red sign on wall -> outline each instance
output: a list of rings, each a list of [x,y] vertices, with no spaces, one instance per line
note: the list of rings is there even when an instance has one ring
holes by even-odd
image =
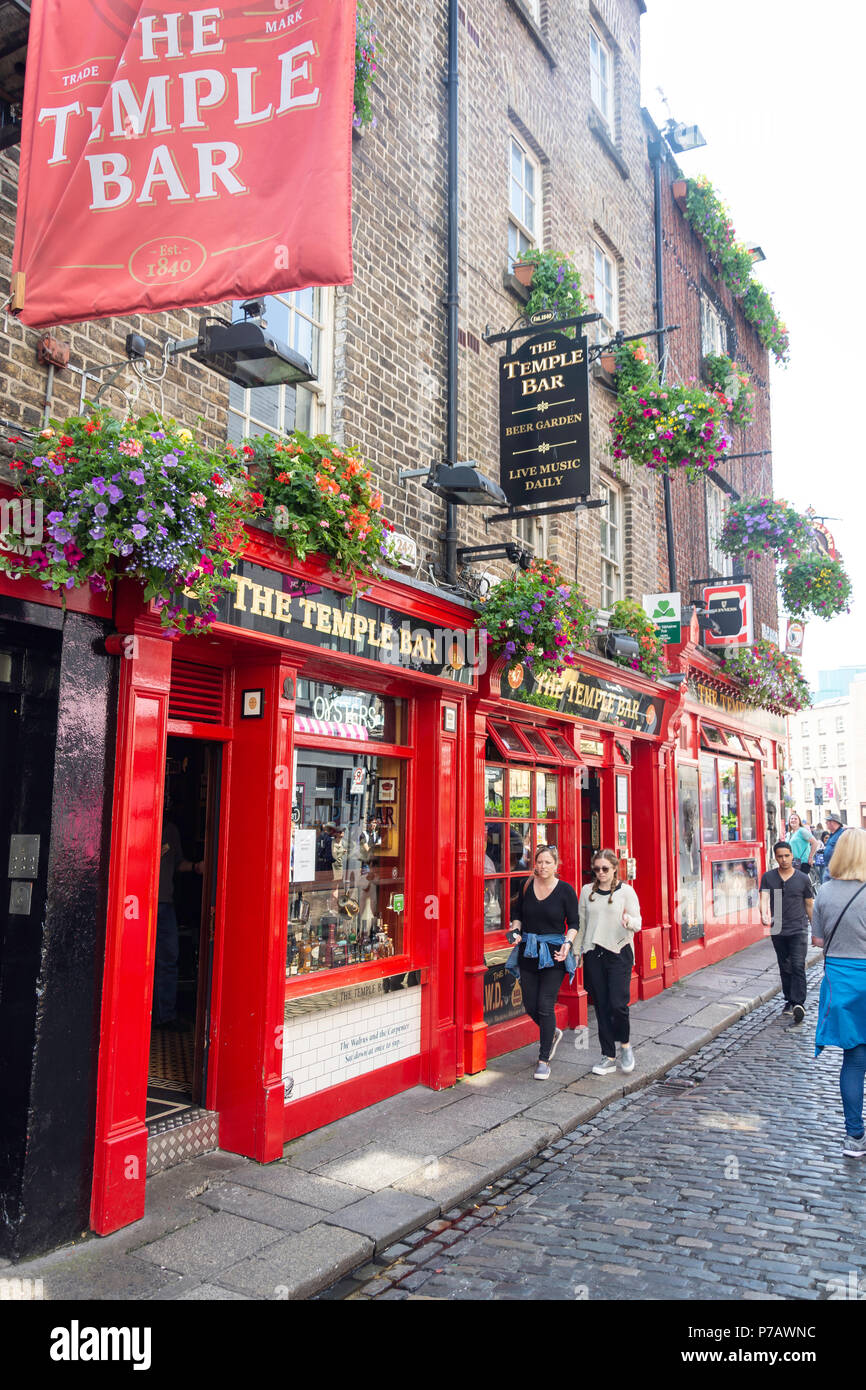
[[[750,583],[709,585],[702,590],[707,618],[713,620],[713,626],[704,631],[704,644],[708,647],[749,646],[753,641],[752,588]]]
[[[13,307],[26,324],[39,325],[205,304],[304,287],[348,283],[351,278],[351,130],[354,69],[355,0],[223,0],[219,6],[184,0],[158,6],[145,0],[34,0],[30,25],[13,282]]]

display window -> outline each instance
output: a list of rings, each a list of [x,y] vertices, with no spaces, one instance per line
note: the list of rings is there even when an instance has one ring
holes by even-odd
[[[700,761],[701,821],[701,839],[705,846],[718,845],[742,841],[753,842],[757,834],[755,768],[753,763],[728,757],[702,754]]]
[[[311,711],[300,716],[294,758],[289,912],[286,961],[286,976],[305,975],[402,955],[405,949],[404,928],[407,781],[410,758],[393,750],[406,743],[407,709],[405,700],[334,686],[298,681],[298,708]],[[365,745],[360,749],[348,746],[349,741]]]
[[[561,814],[559,776],[555,768],[538,765],[530,767],[491,762],[500,753],[495,743],[488,739],[485,785],[484,928],[486,933],[506,930],[521,887],[531,873],[537,848],[547,844],[558,846]]]

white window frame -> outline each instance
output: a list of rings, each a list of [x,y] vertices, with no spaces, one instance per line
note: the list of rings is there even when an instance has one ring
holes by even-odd
[[[279,425],[264,417],[264,412],[256,409],[256,398],[267,387],[244,390],[231,386],[226,430],[230,440],[267,432],[285,435],[285,413],[288,391],[296,391],[296,427],[312,435],[330,433],[333,389],[334,325],[334,292],[331,287],[265,296],[265,321],[270,307],[269,332],[306,356],[305,346],[299,348],[299,336],[305,323],[312,323],[314,336],[318,333],[318,345],[312,356],[312,366],[318,361],[318,376],[308,383],[277,387]],[[281,323],[274,323],[278,304],[280,319],[284,308],[288,310],[288,336],[284,335]],[[301,296],[312,293],[312,313],[306,312]],[[302,404],[302,392],[308,397]],[[308,411],[310,419],[303,419]],[[299,415],[304,423],[297,423]]]
[[[819,745],[818,762],[819,767],[824,768],[828,767],[828,754],[827,745],[821,744],[823,745]]]
[[[702,293],[700,298],[701,312],[701,351],[703,356],[727,355],[727,327],[721,314],[715,305],[706,294]]]
[[[524,5],[530,16],[537,26],[540,26],[541,20],[541,0],[523,0]]]
[[[802,749],[802,766],[805,768],[811,768],[811,755],[809,746],[804,745]]]
[[[509,131],[508,169],[508,268],[512,271],[517,254],[532,247],[540,246],[543,210],[542,199],[542,165],[527,143],[512,127]],[[521,163],[520,178],[515,175],[514,168],[515,152],[519,155]],[[526,176],[527,167],[532,170],[532,189],[530,190]]]
[[[624,596],[624,494],[621,488],[606,479],[601,479],[599,492],[601,498],[607,498],[608,506],[600,509],[600,535],[599,540],[601,568],[600,578],[601,608],[608,609]]]
[[[604,246],[594,239],[591,244],[593,255],[593,290],[595,310],[602,314],[602,319],[596,326],[598,341],[605,341],[614,335],[619,327],[619,269],[617,261]]]
[[[528,515],[513,521],[513,535],[516,540],[530,549],[537,558],[542,559],[547,558],[549,539],[549,517]]]
[[[593,104],[612,132],[613,126],[614,59],[611,49],[594,26],[590,24],[590,93]]]
[[[837,755],[836,762],[837,766],[847,766],[847,754],[846,745],[843,743],[837,743]]]
[[[709,569],[719,575],[724,575],[730,564],[730,557],[718,548],[718,542],[730,503],[726,493],[709,481],[706,486],[707,549]]]
[[[845,733],[845,723],[844,716],[836,716],[836,733]]]

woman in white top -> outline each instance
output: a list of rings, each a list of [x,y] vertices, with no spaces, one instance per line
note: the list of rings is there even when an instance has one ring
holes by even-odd
[[[573,952],[583,957],[584,982],[595,1007],[602,1055],[601,1061],[591,1069],[596,1075],[615,1073],[619,1045],[619,1064],[623,1072],[634,1071],[635,1061],[630,1042],[629,1004],[631,977],[634,963],[633,936],[641,927],[640,905],[634,888],[618,880],[619,861],[613,850],[600,850],[592,860],[593,882],[582,887],[579,899],[579,931]]]

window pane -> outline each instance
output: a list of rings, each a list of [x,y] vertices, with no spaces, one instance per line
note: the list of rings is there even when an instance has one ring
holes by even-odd
[[[527,228],[531,233],[535,234],[535,202],[527,196],[524,205],[524,209],[523,220]]]
[[[290,312],[288,306],[280,299],[269,295],[265,302],[265,316],[269,333],[276,338],[285,343],[290,343]]]
[[[739,839],[738,822],[737,774],[737,763],[727,759],[718,759],[718,770],[720,790],[722,838],[726,840],[735,840]]]
[[[531,870],[532,854],[532,827],[530,823],[524,822],[511,822],[509,836],[509,866],[512,872],[528,874]]]
[[[511,184],[510,207],[513,214],[523,221],[523,191],[522,186],[519,182],[512,180]]]
[[[245,422],[244,418],[230,411],[227,420],[227,436],[228,442],[235,444],[239,443],[243,439],[245,432]]]
[[[305,288],[294,292],[291,298],[294,305],[302,314],[313,316],[314,307],[313,300],[313,296],[314,292],[312,288]]]
[[[529,197],[534,199],[535,191],[535,169],[533,164],[527,158],[524,163],[524,183],[526,192]]]
[[[292,346],[308,360],[312,358],[314,329],[309,320],[296,315],[294,325],[294,340]]]
[[[503,789],[503,783],[504,773],[502,768],[489,768],[485,770],[486,789],[485,794],[485,811],[488,816],[504,816]]]
[[[506,829],[504,823],[487,823],[486,830],[486,835],[484,867],[486,873],[500,873],[507,869],[503,856],[504,840]]]
[[[700,759],[702,843],[707,844],[718,843],[720,838],[719,831],[719,818],[717,796],[716,759],[710,757]]]
[[[754,766],[750,764],[740,764],[739,774],[741,832],[742,840],[754,840],[756,835],[755,816],[755,775]]]
[[[484,930],[488,932],[501,930],[506,925],[503,920],[503,908],[506,880],[486,880],[484,887]]]
[[[536,848],[540,848],[544,845],[549,845],[557,848],[559,844],[559,838],[560,826],[554,823],[546,824],[540,824],[537,826],[536,843]]]
[[[511,168],[512,176],[518,183],[522,183],[523,163],[523,151],[516,141],[512,138],[511,145]]]
[[[558,804],[558,777],[553,773],[538,771],[536,775],[536,801],[538,817],[551,819],[556,817]]]
[[[326,749],[297,749],[294,764],[293,822],[290,865],[290,898],[286,970],[291,974],[302,974],[402,954],[405,899],[404,855],[407,764],[401,759],[342,751],[335,745]]]
[[[509,772],[509,794],[510,808],[509,813],[512,817],[525,818],[531,816],[531,782],[532,774],[529,770],[511,768]]]

